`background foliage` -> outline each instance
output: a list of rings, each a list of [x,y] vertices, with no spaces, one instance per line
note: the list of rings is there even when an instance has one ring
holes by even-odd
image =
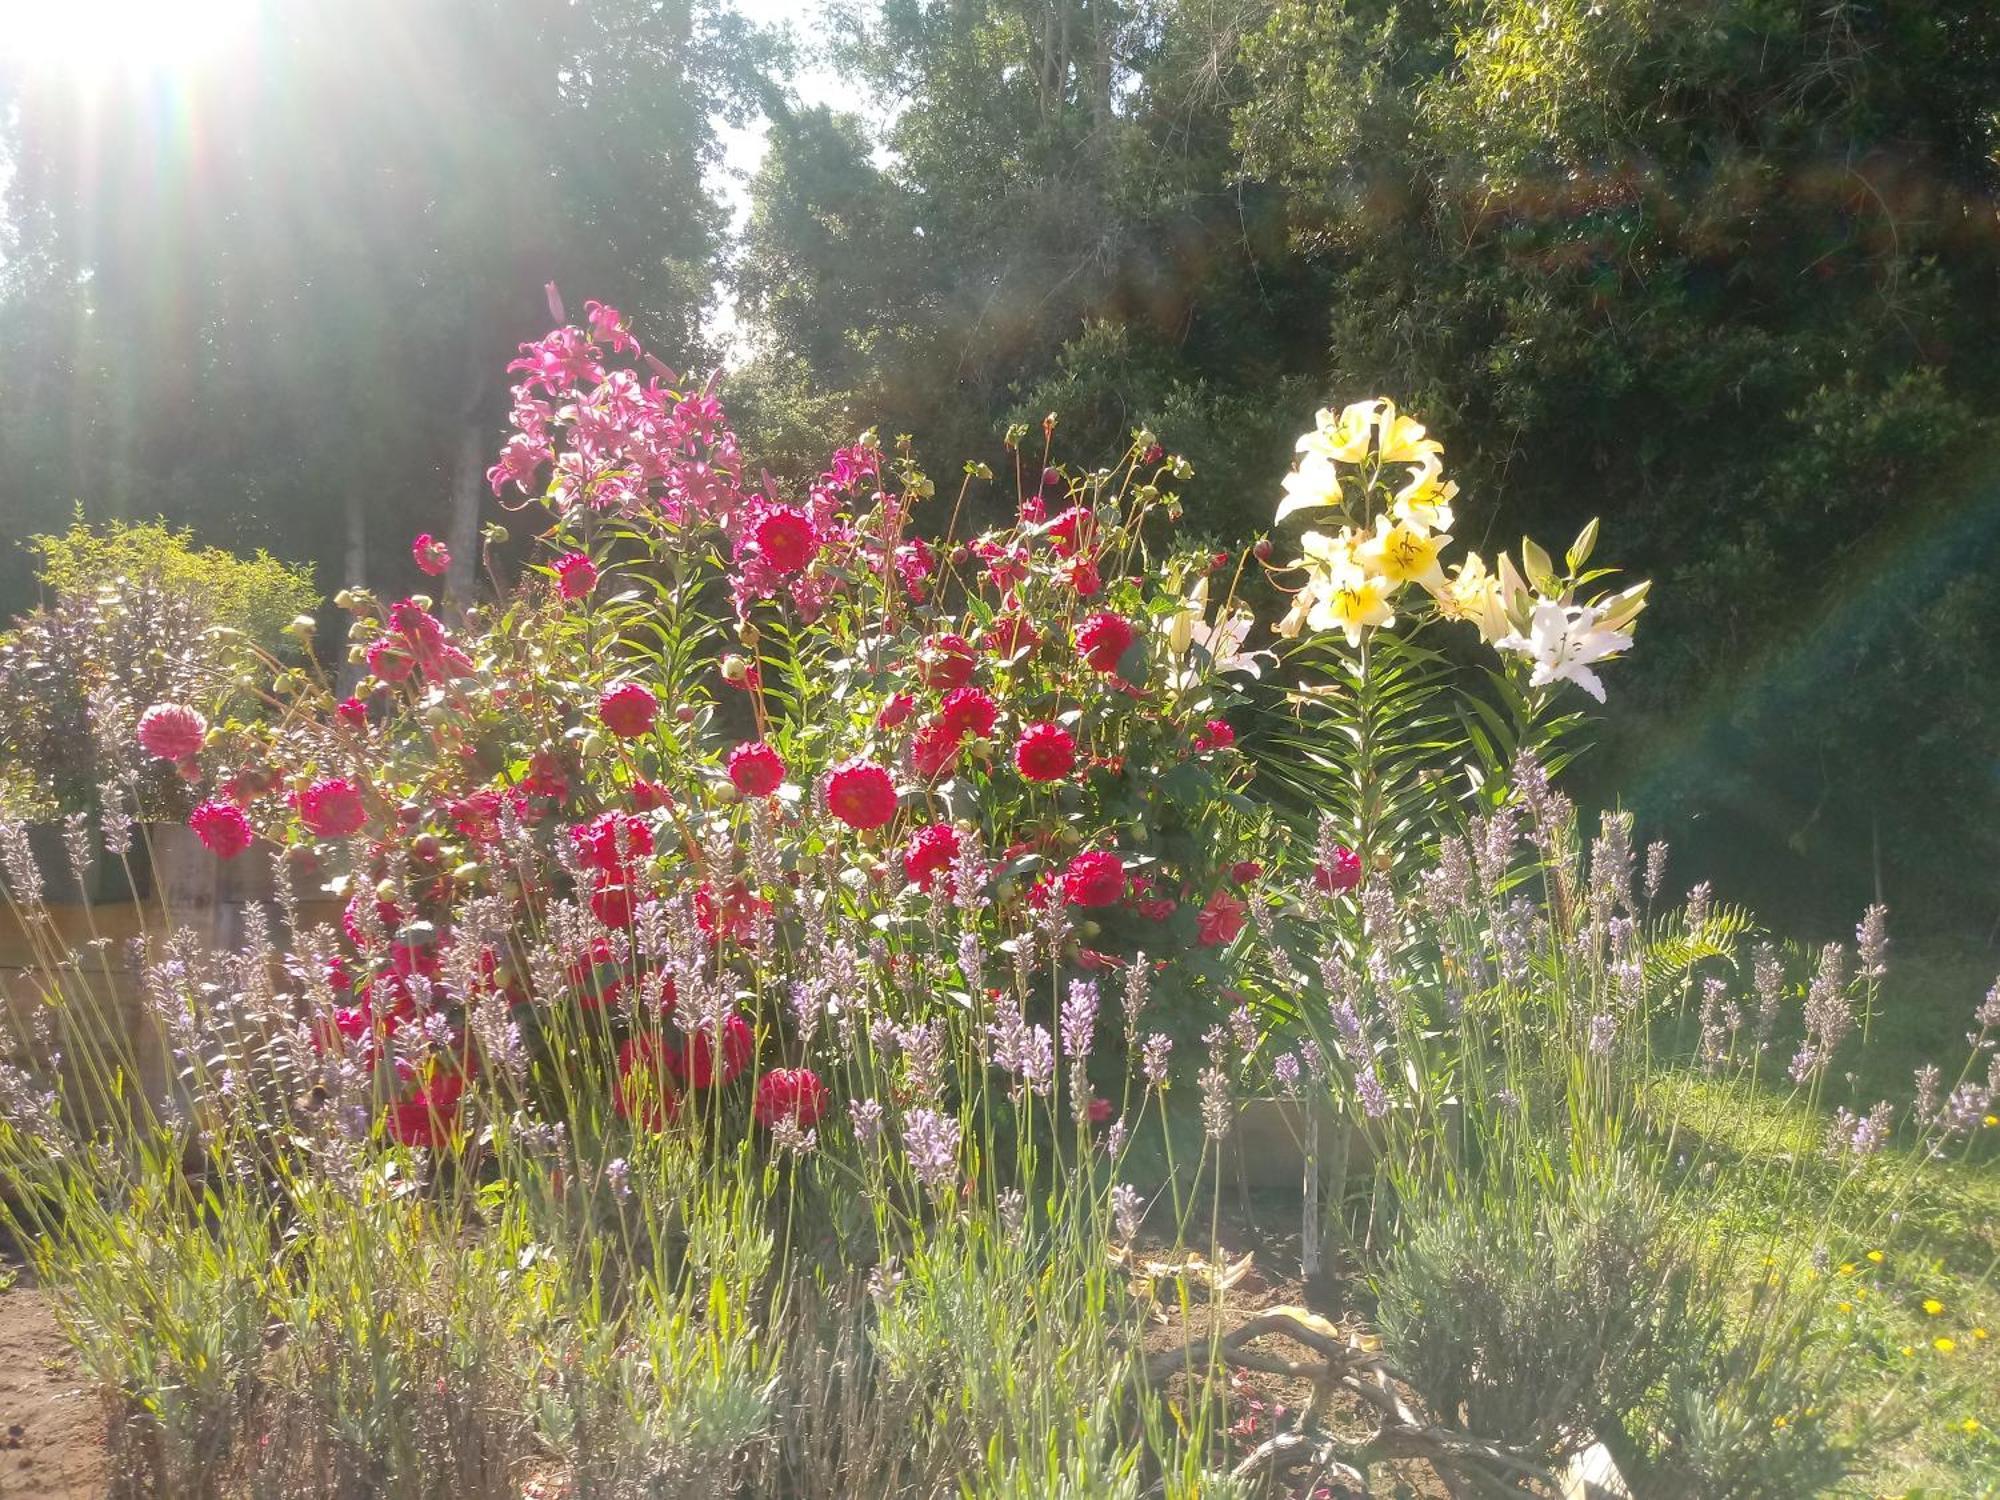
[[[83,117],[70,101],[23,79],[6,126],[12,163],[0,353],[10,371],[0,509],[11,520],[160,512],[201,532],[401,583],[410,522],[440,523],[501,430],[496,356],[543,323],[542,281],[619,301],[658,348],[709,358],[695,312],[726,276],[750,351],[730,383],[746,444],[789,479],[867,425],[996,462],[1003,425],[1060,409],[1065,452],[1098,452],[1147,424],[1195,462],[1189,520],[1233,546],[1260,525],[1303,413],[1384,390],[1426,413],[1497,532],[1560,541],[1601,511],[1622,539],[1620,562],[1661,582],[1647,651],[1625,672],[1587,775],[1781,924],[1830,930],[1878,893],[1915,921],[1985,940],[2000,906],[2000,711],[1982,688],[2000,663],[2000,501],[1995,485],[2000,14],[1978,0],[1547,0],[845,0],[789,55],[707,0],[618,0],[586,6],[425,0],[326,30],[305,5],[272,5],[253,62],[203,98],[213,128],[185,139],[152,134],[142,98]],[[770,121],[770,146],[737,244],[714,197],[715,123],[755,98]],[[852,89],[852,113],[801,104],[788,68],[833,69]],[[23,598],[25,564],[9,558],[0,588]]]

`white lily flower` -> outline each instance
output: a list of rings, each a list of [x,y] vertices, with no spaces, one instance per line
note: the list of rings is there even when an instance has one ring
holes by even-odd
[[[1309,453],[1301,459],[1298,468],[1287,474],[1282,482],[1284,495],[1274,517],[1274,524],[1283,522],[1289,515],[1302,510],[1324,509],[1341,505],[1343,497],[1339,476],[1333,460],[1321,454]]]
[[[1601,703],[1605,701],[1604,685],[1589,665],[1624,651],[1633,643],[1630,633],[1602,628],[1600,610],[1540,598],[1535,604],[1527,634],[1513,633],[1495,643],[1498,650],[1526,653],[1535,663],[1530,685],[1540,687],[1561,680],[1573,681]]]
[[[1254,677],[1261,677],[1263,659],[1273,659],[1270,652],[1246,652],[1242,649],[1255,620],[1250,610],[1234,608],[1211,623],[1206,618],[1210,580],[1205,576],[1197,580],[1175,612],[1160,619],[1155,628],[1164,636],[1171,663],[1168,674],[1176,691],[1193,685],[1204,675],[1225,675],[1232,672],[1245,672]],[[1198,672],[1187,654],[1197,647],[1206,658],[1206,668]]]

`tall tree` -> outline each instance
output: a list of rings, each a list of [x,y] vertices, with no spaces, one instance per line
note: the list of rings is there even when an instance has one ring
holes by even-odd
[[[261,9],[254,33],[203,71],[103,84],[21,62],[10,79],[8,213],[14,232],[0,314],[0,362],[24,374],[0,419],[10,463],[0,474],[0,509],[17,527],[65,514],[74,498],[94,513],[169,514],[219,539],[242,539],[322,561],[337,578],[363,564],[385,584],[408,580],[400,552],[418,529],[451,536],[461,589],[477,550],[472,516],[505,412],[505,359],[547,322],[543,283],[617,302],[642,319],[654,345],[702,359],[701,317],[722,250],[723,214],[704,183],[718,159],[715,122],[743,108],[761,44],[723,4],[697,0],[355,0],[337,7],[284,0]]]

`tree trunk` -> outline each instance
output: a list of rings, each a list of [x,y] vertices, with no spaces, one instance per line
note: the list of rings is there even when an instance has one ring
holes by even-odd
[[[452,467],[446,540],[451,560],[445,576],[445,597],[461,610],[471,604],[477,585],[477,567],[480,544],[480,512],[488,455],[484,429],[476,418],[469,418],[461,424],[458,447]]]

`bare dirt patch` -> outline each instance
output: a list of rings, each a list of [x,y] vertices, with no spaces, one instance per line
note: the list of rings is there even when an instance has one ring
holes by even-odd
[[[0,1500],[102,1500],[107,1488],[104,1407],[77,1366],[43,1291],[19,1281],[0,1293]]]

